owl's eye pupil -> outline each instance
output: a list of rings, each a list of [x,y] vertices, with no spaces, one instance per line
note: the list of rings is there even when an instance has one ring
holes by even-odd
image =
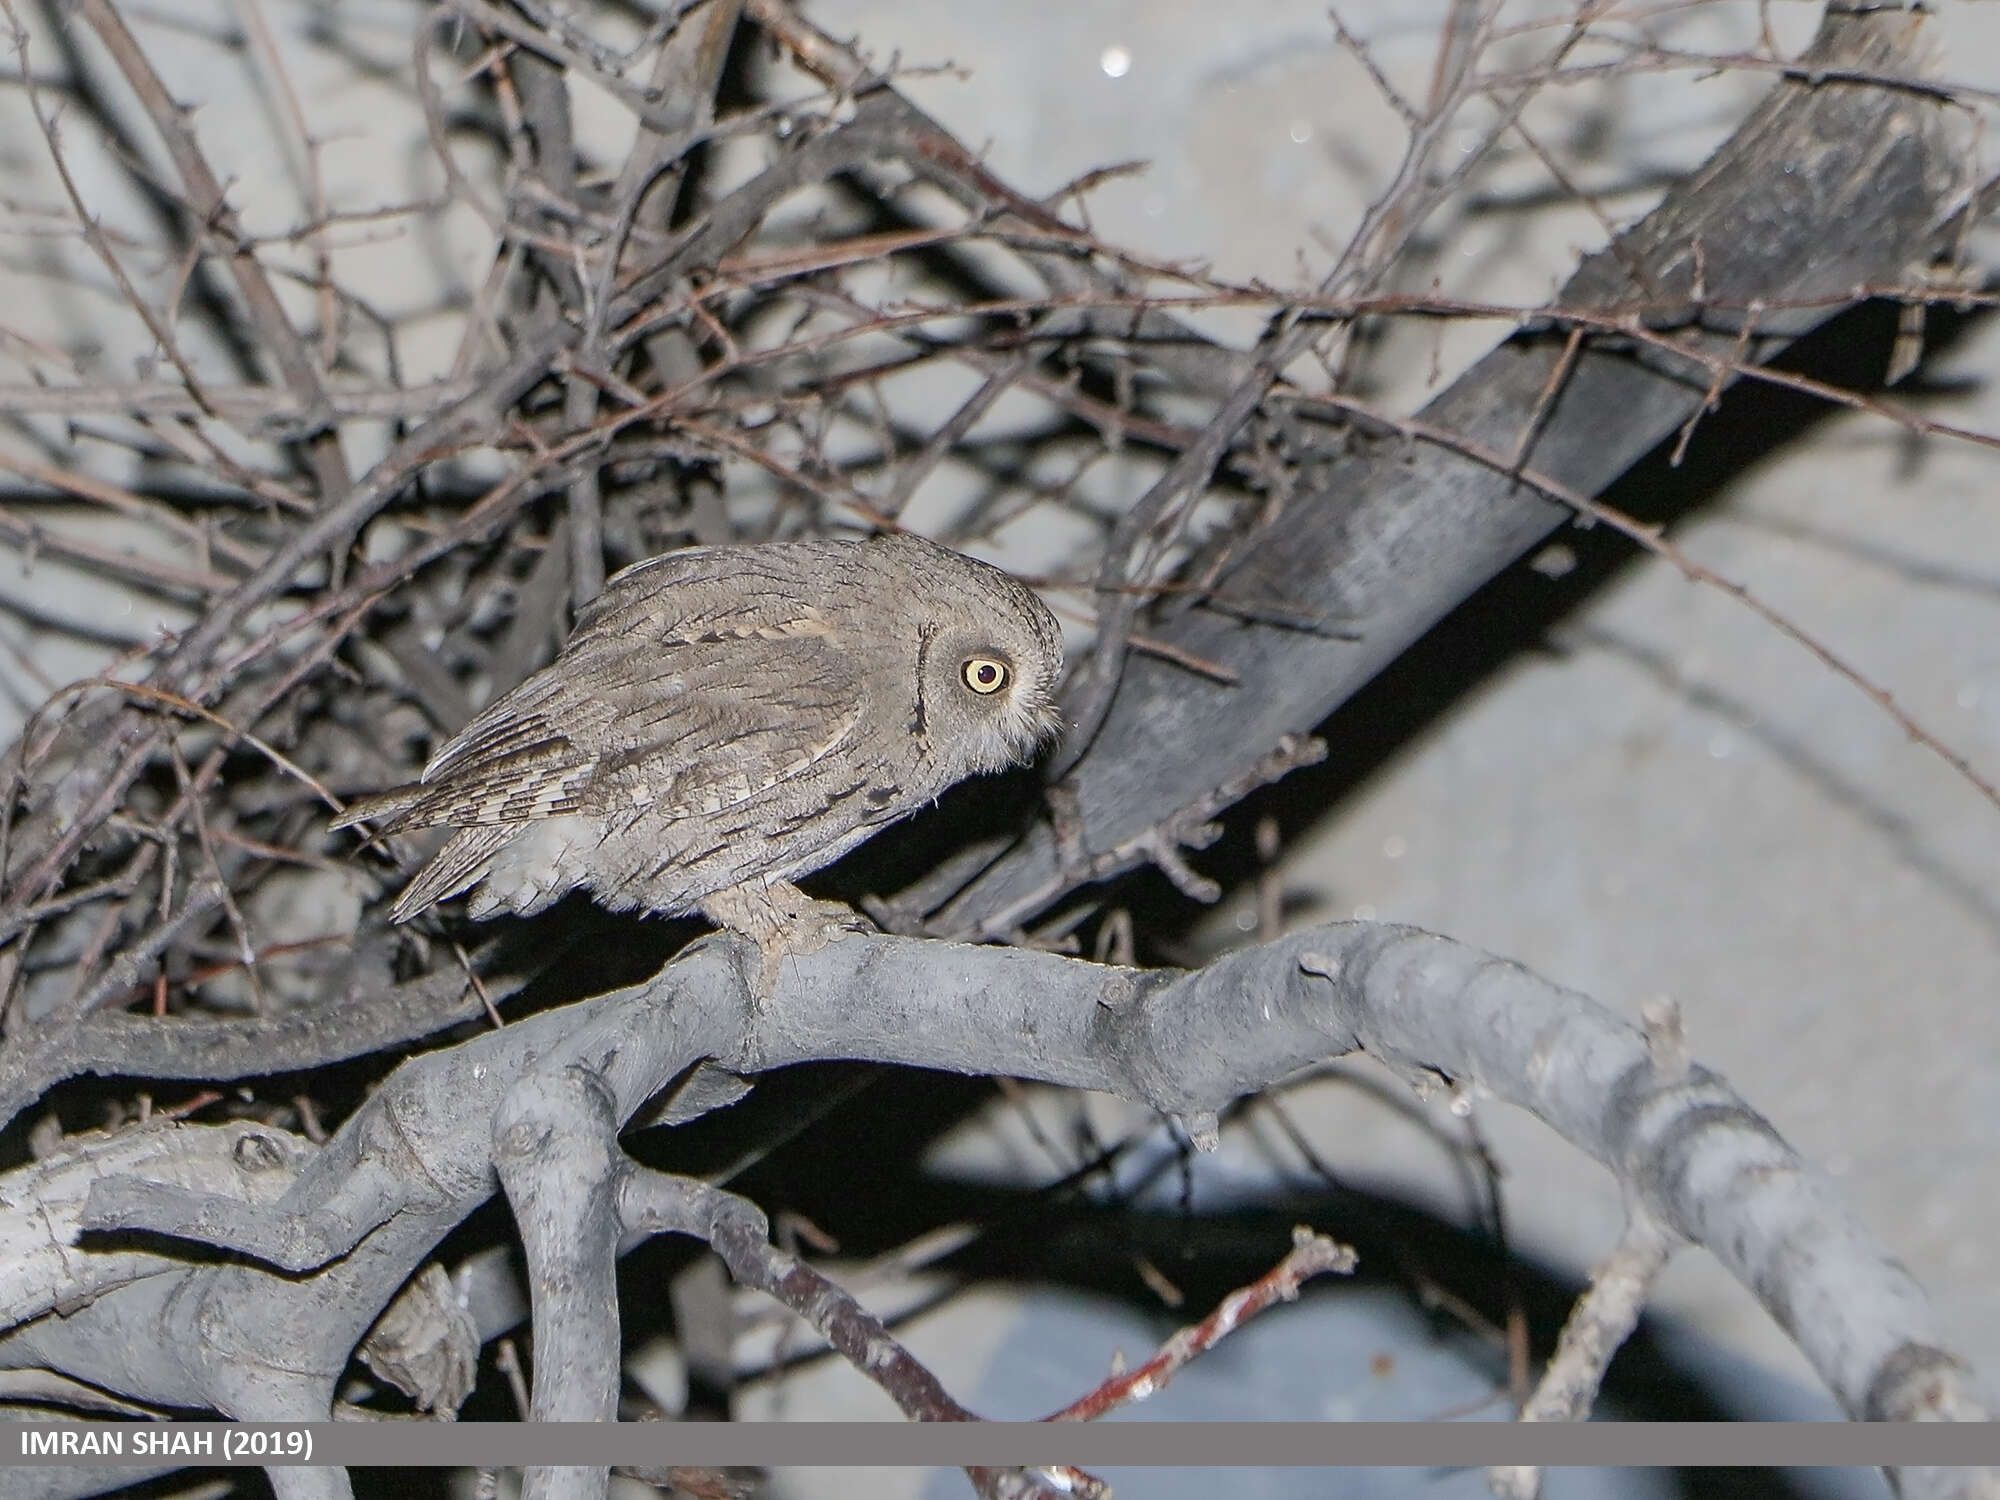
[[[1005,662],[990,657],[973,657],[964,662],[961,673],[965,685],[979,695],[990,695],[1005,686],[1009,677],[1009,669]]]

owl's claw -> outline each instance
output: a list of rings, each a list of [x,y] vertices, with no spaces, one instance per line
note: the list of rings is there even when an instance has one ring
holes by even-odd
[[[712,894],[699,903],[702,914],[713,923],[747,937],[758,947],[761,959],[752,1001],[760,1006],[774,993],[784,959],[806,956],[843,937],[876,930],[865,916],[843,903],[813,899],[792,882],[750,883]]]

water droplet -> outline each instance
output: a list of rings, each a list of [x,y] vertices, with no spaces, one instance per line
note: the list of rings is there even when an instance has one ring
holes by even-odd
[[[1100,57],[1100,67],[1106,76],[1115,79],[1125,76],[1129,71],[1132,61],[1132,56],[1129,50],[1121,45],[1114,44],[1105,48]]]
[[[1382,848],[1384,856],[1391,860],[1399,860],[1407,854],[1409,845],[1407,839],[1399,834],[1393,834],[1385,838]]]
[[[1295,120],[1290,124],[1289,131],[1290,138],[1293,142],[1303,144],[1311,138],[1312,132],[1312,127],[1310,123],[1304,120]]]

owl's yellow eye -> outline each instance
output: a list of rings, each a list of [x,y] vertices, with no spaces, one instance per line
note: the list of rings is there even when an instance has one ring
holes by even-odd
[[[982,696],[993,694],[1007,685],[1011,675],[1009,665],[998,658],[986,656],[976,656],[966,660],[961,669],[962,680],[969,689]]]

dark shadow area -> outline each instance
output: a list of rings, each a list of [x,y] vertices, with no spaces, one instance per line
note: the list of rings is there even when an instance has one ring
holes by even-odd
[[[445,1468],[369,1468],[353,1467],[349,1469],[356,1500],[444,1500],[454,1492],[452,1482],[455,1471]]]
[[[90,1466],[21,1468],[9,1469],[1,1493],[24,1500],[59,1500],[92,1495],[116,1496],[118,1500],[183,1500],[198,1495],[213,1500],[269,1500],[274,1491],[262,1467],[195,1467],[174,1469],[160,1475],[117,1484],[120,1474],[144,1474],[143,1469],[94,1468]],[[418,1486],[404,1492],[427,1499],[435,1494],[441,1500],[445,1491]],[[196,1413],[195,1420],[208,1419]]]

